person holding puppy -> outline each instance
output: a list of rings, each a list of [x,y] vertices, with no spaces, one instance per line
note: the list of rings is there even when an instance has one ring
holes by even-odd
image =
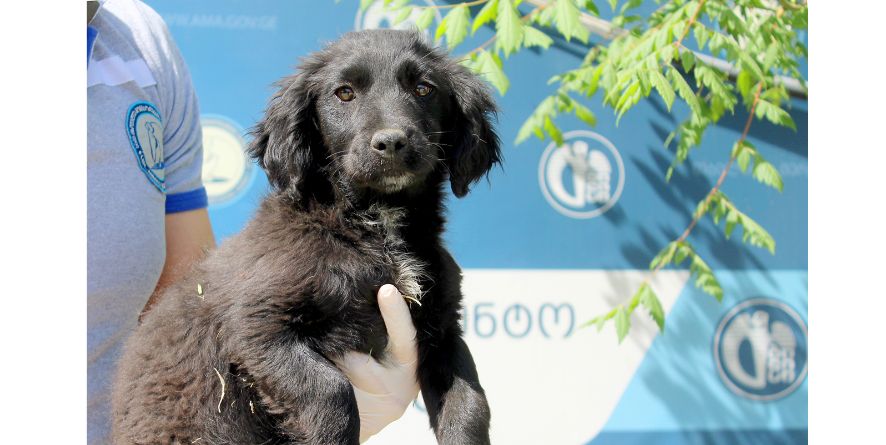
[[[207,209],[207,197],[201,181],[202,139],[197,99],[186,65],[160,15],[138,0],[87,1],[87,51],[88,199],[87,246],[88,444],[107,443],[109,431],[109,391],[115,364],[124,341],[166,287],[178,279],[215,246]],[[377,299],[389,334],[393,365],[384,366],[362,354],[353,353],[337,364],[353,384],[361,418],[361,442],[401,416],[417,394],[415,330],[405,302],[392,284],[380,288]]]

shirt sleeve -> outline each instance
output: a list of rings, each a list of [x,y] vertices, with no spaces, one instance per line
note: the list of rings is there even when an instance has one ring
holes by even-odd
[[[208,198],[202,180],[203,145],[198,102],[189,71],[166,25],[155,12],[151,11],[156,19],[154,27],[160,41],[159,46],[162,52],[163,68],[158,87],[162,103],[164,119],[164,152],[166,197],[165,212],[169,214],[208,207]]]

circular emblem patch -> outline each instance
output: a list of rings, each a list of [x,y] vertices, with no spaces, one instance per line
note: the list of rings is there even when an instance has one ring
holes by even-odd
[[[541,158],[538,171],[540,188],[549,204],[556,210],[566,216],[579,219],[586,219],[598,216],[610,209],[618,200],[623,190],[625,174],[623,161],[618,151],[610,141],[596,133],[584,130],[577,130],[563,134],[564,144],[559,146],[552,142],[546,149]]]
[[[218,116],[204,117],[201,120],[203,139],[203,153],[202,178],[210,203],[216,204],[230,201],[239,196],[248,184],[252,176],[252,165],[245,152],[246,145],[241,135],[242,131],[237,125],[228,119]]]
[[[126,128],[130,144],[140,168],[145,174],[150,182],[159,190],[165,193],[165,168],[163,148],[163,127],[160,113],[154,105],[148,102],[137,102],[131,105],[127,113]]]
[[[782,398],[791,393],[804,382],[807,372],[807,326],[798,313],[789,306],[779,301],[766,298],[745,300],[732,308],[719,324],[714,339],[714,359],[721,379],[728,388],[737,394],[753,400],[768,401]]]

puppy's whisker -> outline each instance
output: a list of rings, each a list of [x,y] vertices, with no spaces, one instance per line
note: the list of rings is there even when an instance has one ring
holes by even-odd
[[[451,171],[443,158],[435,157],[430,154],[426,153],[420,153],[419,151],[418,155],[432,167],[436,165],[440,165],[446,170],[447,174],[451,175]]]
[[[332,158],[337,156],[338,155],[346,152],[346,150],[340,150],[342,151],[338,151],[330,153],[330,154],[324,159],[329,160]]]

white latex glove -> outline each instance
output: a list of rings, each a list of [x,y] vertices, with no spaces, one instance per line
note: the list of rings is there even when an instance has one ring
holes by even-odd
[[[348,378],[352,384],[357,401],[360,419],[360,443],[364,442],[401,416],[416,397],[419,391],[419,386],[416,378],[417,358],[416,333],[406,301],[393,285],[387,284],[380,288],[377,296],[379,307],[385,323],[389,339],[386,364],[381,364],[367,354],[351,352],[335,362]]]

